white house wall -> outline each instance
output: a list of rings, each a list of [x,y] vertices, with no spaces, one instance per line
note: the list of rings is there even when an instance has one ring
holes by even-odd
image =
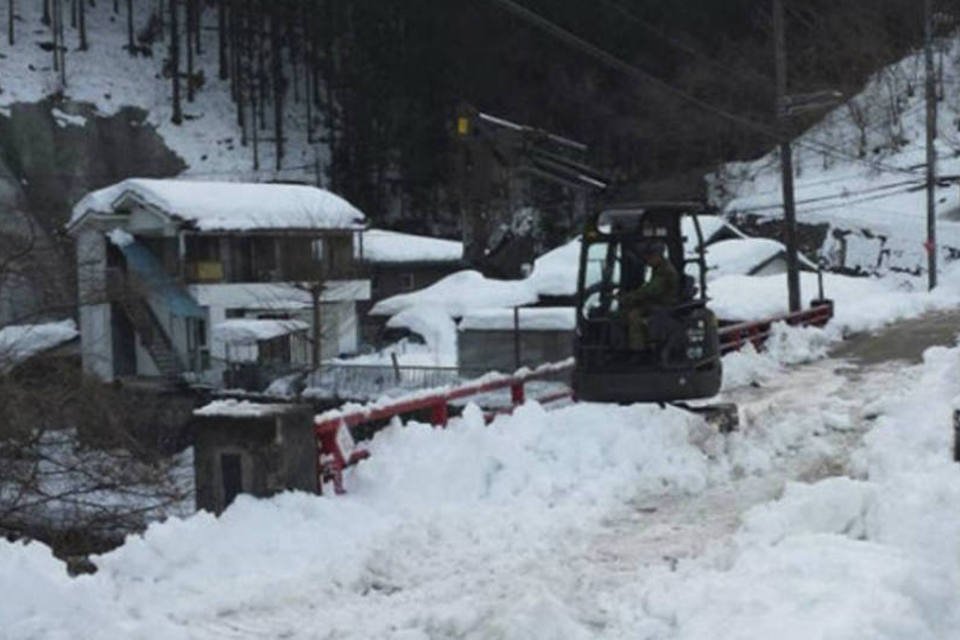
[[[107,382],[114,380],[112,337],[111,308],[109,303],[81,305],[79,310],[82,366],[85,373],[95,376]]]
[[[135,332],[135,345],[136,367],[137,375],[142,376],[150,377],[161,376],[160,372],[154,362],[152,357],[143,345],[140,335]]]
[[[337,355],[342,354],[351,354],[356,353],[359,333],[358,318],[355,304],[351,302],[343,302],[338,304],[338,317],[337,332],[338,348]]]
[[[84,372],[98,377],[107,382],[114,380],[111,310],[106,289],[106,240],[101,230],[92,228],[82,231],[76,239],[77,276],[81,345],[81,357]]]

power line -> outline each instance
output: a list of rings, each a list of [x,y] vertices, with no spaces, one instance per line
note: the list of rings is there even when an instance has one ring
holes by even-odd
[[[730,74],[761,83],[769,90],[769,84],[773,81],[768,76],[748,68],[737,70],[720,63],[709,56],[643,19],[613,0],[598,0],[603,4],[639,26],[647,32],[652,34],[676,48],[692,56],[699,58],[714,68],[724,71]]]
[[[531,10],[511,0],[491,0],[512,14],[533,26],[610,67],[635,78],[651,84],[672,96],[725,120],[756,132],[776,142],[780,141],[781,136],[769,126],[754,121],[709,103],[678,88],[642,69],[626,62],[614,55],[581,38]],[[797,145],[867,165],[878,170],[915,175],[915,172],[892,165],[871,162],[819,142],[797,141]]]
[[[795,204],[799,205],[836,200],[845,201],[837,204],[846,204],[858,202],[860,200],[850,200],[851,197],[888,191],[897,189],[891,193],[884,193],[876,198],[887,197],[901,193],[909,192],[923,186],[924,182],[916,180],[912,181],[904,181],[853,191],[823,196],[819,196],[797,200]],[[737,213],[748,213],[781,208],[781,203],[769,205],[759,205],[751,207],[737,208]]]

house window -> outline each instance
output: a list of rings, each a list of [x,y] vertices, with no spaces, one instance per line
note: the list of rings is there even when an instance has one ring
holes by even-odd
[[[400,275],[400,286],[401,290],[406,291],[412,291],[415,287],[415,279],[413,273],[404,273]]]
[[[312,241],[312,256],[314,261],[322,263],[324,256],[324,240],[321,238]]]

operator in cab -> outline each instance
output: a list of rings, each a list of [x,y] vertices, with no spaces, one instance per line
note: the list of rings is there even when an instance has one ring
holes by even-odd
[[[626,315],[628,326],[628,344],[630,349],[636,351],[643,350],[650,341],[649,318],[655,309],[672,307],[676,305],[679,293],[679,275],[671,261],[664,256],[666,247],[662,241],[650,241],[641,248],[641,253],[644,263],[652,269],[649,279],[640,286],[623,294],[620,301],[621,307]]]

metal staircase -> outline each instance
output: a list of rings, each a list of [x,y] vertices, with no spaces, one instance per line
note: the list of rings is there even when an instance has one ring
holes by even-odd
[[[182,286],[168,274],[150,250],[139,242],[133,241],[120,247],[126,261],[126,269],[111,272],[109,278],[112,299],[117,303],[129,320],[144,347],[150,355],[161,375],[172,382],[181,382],[183,375],[187,370],[166,329],[154,312],[148,300],[154,300],[175,316],[205,319],[205,312]]]
[[[184,369],[179,357],[168,335],[145,299],[134,292],[130,286],[125,286],[117,301],[134,328],[143,346],[150,355],[161,375],[171,381],[180,382]]]

